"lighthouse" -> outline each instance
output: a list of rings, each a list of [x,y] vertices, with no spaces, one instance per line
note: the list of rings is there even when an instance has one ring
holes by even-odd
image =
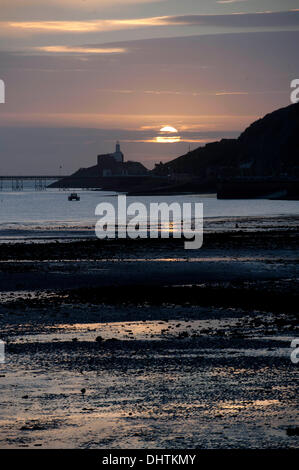
[[[120,144],[118,140],[116,143],[116,148],[114,154],[112,154],[114,158],[117,162],[119,162],[123,163],[124,160],[124,156],[122,152],[121,153]]]

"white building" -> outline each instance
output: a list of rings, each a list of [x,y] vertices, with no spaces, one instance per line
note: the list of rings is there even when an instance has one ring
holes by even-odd
[[[119,162],[123,163],[124,159],[124,156],[120,149],[120,144],[118,140],[116,144],[116,149],[114,153],[110,155],[118,162]]]

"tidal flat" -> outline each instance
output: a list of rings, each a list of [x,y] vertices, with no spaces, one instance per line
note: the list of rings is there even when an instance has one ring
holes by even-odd
[[[206,234],[201,250],[186,251],[181,240],[82,240],[0,244],[0,338],[5,341],[6,362],[0,365],[1,402],[0,409],[0,448],[37,447],[52,448],[298,448],[297,387],[298,365],[291,361],[291,341],[298,337],[298,230],[295,226],[249,231],[236,230]]]

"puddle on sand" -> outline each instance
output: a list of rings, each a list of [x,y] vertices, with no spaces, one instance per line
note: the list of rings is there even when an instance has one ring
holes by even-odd
[[[10,291],[0,292],[0,303],[4,304],[8,302],[16,301],[21,300],[50,300],[50,299],[58,296],[59,295],[53,291],[42,290],[44,291],[37,291],[22,290],[18,291]],[[60,299],[68,297],[66,295],[59,294]]]
[[[25,335],[23,337],[16,339],[16,342],[41,342],[64,341],[71,341],[75,338],[79,341],[95,341],[98,336],[105,340],[113,338],[120,340],[160,340],[167,337],[174,338],[181,334],[188,336],[195,334],[201,334],[201,330],[223,328],[235,325],[238,319],[225,318],[227,319],[216,319],[185,321],[173,320],[165,321],[161,320],[155,321],[134,321],[126,322],[92,323],[60,324],[43,327],[45,331],[41,334]]]

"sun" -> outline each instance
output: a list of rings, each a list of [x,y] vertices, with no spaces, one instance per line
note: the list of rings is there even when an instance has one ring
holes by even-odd
[[[159,143],[176,143],[180,142],[181,138],[178,134],[177,136],[178,131],[175,127],[169,125],[161,127],[160,131],[160,135],[156,137],[156,142]]]
[[[171,126],[165,126],[161,128],[160,131],[161,132],[173,133],[177,133],[178,131],[177,129]]]

